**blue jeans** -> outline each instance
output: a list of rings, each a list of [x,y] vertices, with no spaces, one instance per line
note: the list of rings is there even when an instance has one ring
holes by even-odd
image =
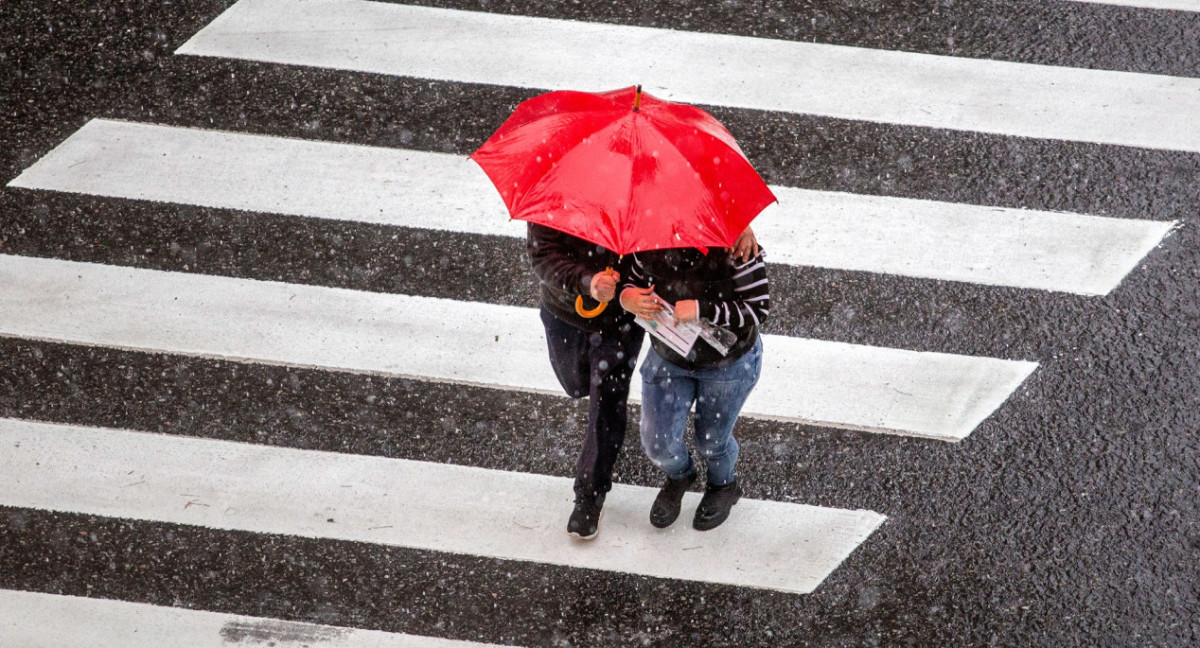
[[[684,439],[688,414],[694,402],[696,413],[694,427],[695,444],[707,463],[708,484],[714,486],[724,485],[734,481],[739,447],[732,434],[735,421],[761,372],[762,343],[760,338],[748,352],[728,366],[696,370],[687,370],[664,360],[652,349],[641,366],[642,390],[641,440],[646,456],[672,479],[684,478],[695,470],[693,461]]]

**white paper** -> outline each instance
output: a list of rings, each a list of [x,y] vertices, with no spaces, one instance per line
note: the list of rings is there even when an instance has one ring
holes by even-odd
[[[636,322],[651,334],[659,339],[678,354],[685,357],[689,354],[701,332],[701,328],[697,322],[675,323],[673,307],[659,296],[654,294],[663,308],[654,319],[648,320],[639,316],[635,318]]]

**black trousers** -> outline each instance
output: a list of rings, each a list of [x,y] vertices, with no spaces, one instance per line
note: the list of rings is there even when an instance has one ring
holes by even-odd
[[[559,381],[566,393],[573,398],[589,397],[588,426],[577,467],[574,489],[577,497],[593,497],[610,491],[613,468],[624,441],[627,424],[627,403],[630,383],[644,337],[642,328],[632,323],[598,333],[585,331],[559,319],[543,308],[541,318],[545,328],[550,360]]]

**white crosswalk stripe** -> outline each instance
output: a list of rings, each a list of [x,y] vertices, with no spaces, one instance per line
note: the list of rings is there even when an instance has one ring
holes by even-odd
[[[1200,0],[1070,0],[1076,2],[1121,6],[1148,9],[1159,9],[1200,12]]]
[[[561,394],[546,360],[544,336],[533,309],[313,286],[165,272],[24,257],[0,256],[0,335],[383,374]],[[1036,369],[1037,363],[911,351],[766,335],[763,376],[745,406],[745,416],[956,440],[963,439]],[[641,393],[636,376],[631,394]]]
[[[171,645],[192,648],[227,648],[231,645],[255,645],[295,648],[318,645],[322,648],[489,648],[495,645],[427,637],[217,613],[99,599],[0,589],[0,637],[4,638],[4,645],[13,648],[163,648]]]
[[[560,524],[561,511],[570,509],[571,479],[441,464],[328,453],[162,435],[0,419],[0,504],[227,529],[346,540],[801,593],[810,592],[885,519],[877,513],[742,499],[736,518],[703,535],[681,524],[662,531],[647,524],[645,518],[658,489],[617,484],[606,500],[604,534],[584,546],[566,534]],[[689,493],[683,503],[691,511],[699,501],[699,494]]]
[[[605,90],[639,84],[661,98],[701,104],[809,114],[886,123],[1200,153],[1200,79],[994,61],[737,36],[697,33],[410,6],[360,0],[241,0],[178,49],[177,53],[322,67],[432,79],[547,89]]]
[[[524,236],[524,223],[509,221],[501,200],[480,169],[461,156],[102,120],[93,120],[11,182],[10,186],[190,204],[491,235]],[[773,262],[1098,295],[1107,294],[1176,224],[817,191],[775,186],[780,202],[767,208],[754,225]]]

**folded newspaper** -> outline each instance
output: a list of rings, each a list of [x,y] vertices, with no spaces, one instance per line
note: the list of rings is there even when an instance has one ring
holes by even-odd
[[[724,356],[736,342],[736,335],[730,331],[703,320],[692,322],[675,322],[673,307],[663,299],[657,298],[664,308],[652,319],[646,319],[639,316],[635,317],[637,323],[681,356],[687,357],[694,346],[696,339],[702,339]]]

